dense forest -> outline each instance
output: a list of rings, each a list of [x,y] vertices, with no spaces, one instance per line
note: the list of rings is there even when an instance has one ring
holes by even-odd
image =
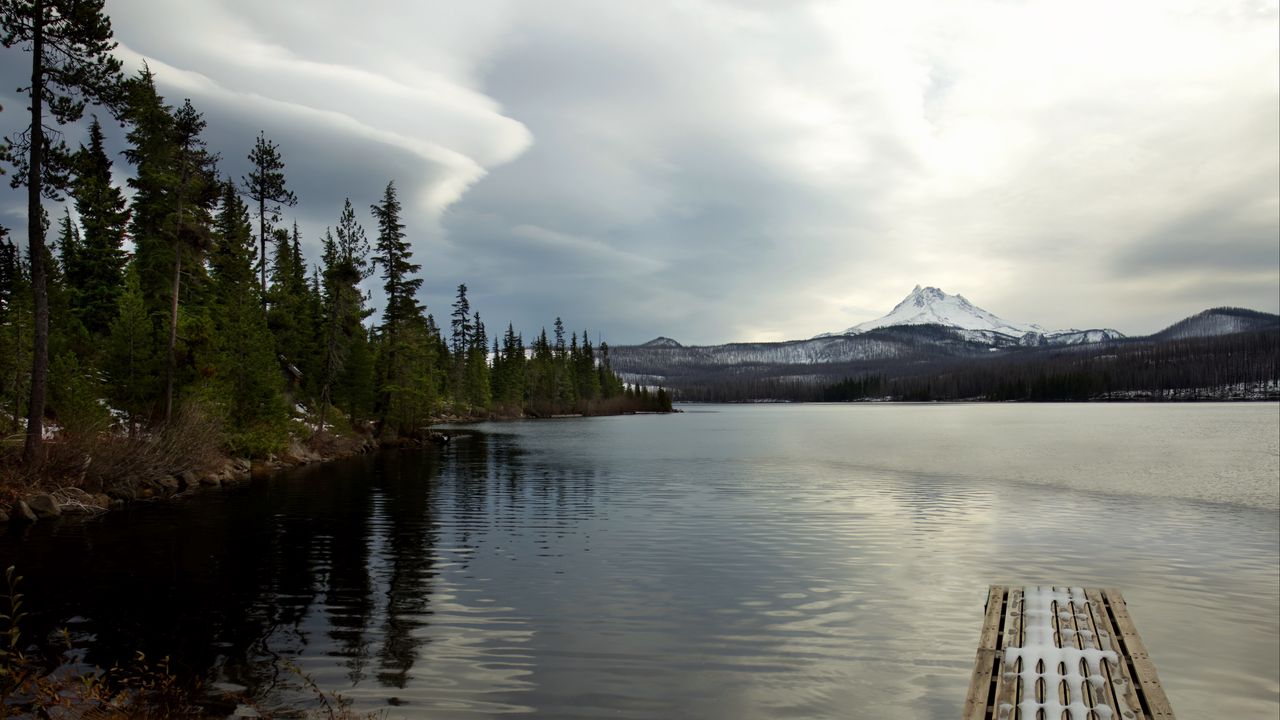
[[[673,392],[678,400],[721,402],[764,400],[789,401],[842,401],[871,400],[933,401],[942,400],[1035,401],[1249,399],[1280,397],[1280,331],[1267,329],[1216,336],[1167,339],[1164,335],[1074,346],[1021,348],[994,352],[955,353],[923,352],[914,360],[882,359],[805,368],[807,375],[798,377],[796,367],[751,368],[732,375],[702,376],[688,385],[674,384]]]
[[[203,140],[207,122],[189,100],[173,104],[160,95],[149,67],[124,77],[101,0],[3,3],[4,45],[24,49],[31,61],[30,120],[24,131],[6,139],[4,157],[13,187],[26,187],[29,215],[25,249],[0,230],[0,422],[9,436],[4,448],[12,463],[19,443],[28,467],[39,462],[51,426],[65,438],[109,433],[142,442],[187,423],[216,433],[225,451],[258,456],[282,448],[290,434],[366,430],[388,437],[413,435],[441,416],[464,417],[609,413],[671,409],[666,392],[625,386],[611,368],[607,343],[592,344],[588,333],[568,332],[559,318],[529,342],[510,325],[497,338],[470,305],[465,284],[460,284],[445,327],[418,301],[421,279],[394,181],[366,191],[374,227],[366,232],[351,200],[334,210],[335,223],[322,234],[320,258],[305,258],[299,228],[284,217],[297,201],[289,186],[282,147],[262,134],[246,146],[250,170],[237,180],[222,173],[219,154]],[[123,128],[129,193],[114,183],[106,131]],[[365,284],[380,280],[386,299],[377,317]],[[67,144],[92,108],[91,119],[77,148]]]

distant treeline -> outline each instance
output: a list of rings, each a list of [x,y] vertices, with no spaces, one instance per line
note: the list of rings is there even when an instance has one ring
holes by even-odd
[[[835,381],[818,373],[802,377],[783,375],[783,368],[774,368],[775,376],[731,376],[675,389],[677,400],[709,402],[737,402],[754,400],[839,401],[886,399],[905,401],[968,400],[1013,401],[1079,401],[1136,397],[1155,399],[1195,396],[1208,398],[1233,395],[1240,386],[1257,386],[1280,379],[1280,333],[1270,330],[1209,337],[1168,340],[1141,339],[1065,347],[1012,349],[984,354],[932,357],[912,362],[869,362],[861,373],[856,367],[845,366],[845,378]]]
[[[26,418],[24,461],[38,463],[46,422],[55,421],[70,434],[94,433],[116,423],[133,437],[166,430],[196,409],[219,430],[225,448],[250,455],[272,452],[285,444],[300,402],[313,426],[371,426],[390,436],[412,434],[440,415],[611,413],[671,409],[666,393],[625,387],[611,367],[606,343],[593,346],[586,332],[567,334],[558,317],[550,340],[544,329],[529,347],[509,324],[501,340],[491,339],[460,284],[446,329],[417,300],[422,285],[393,181],[369,194],[374,238],[367,237],[350,200],[333,212],[337,222],[322,234],[320,258],[304,258],[299,227],[283,222],[284,209],[296,204],[279,147],[261,133],[248,151],[249,172],[236,181],[219,170],[220,156],[204,142],[206,122],[189,100],[172,105],[158,93],[154,74],[145,66],[132,78],[123,77],[101,0],[7,4],[0,15],[5,45],[24,47],[31,58],[30,124],[3,147],[13,185],[27,187],[30,213],[25,254],[0,230],[0,421],[15,436]],[[117,183],[103,125],[95,115],[77,149],[64,143],[90,104],[125,127],[128,196]],[[376,324],[365,282],[377,273],[386,302]],[[51,220],[43,205],[68,199]]]

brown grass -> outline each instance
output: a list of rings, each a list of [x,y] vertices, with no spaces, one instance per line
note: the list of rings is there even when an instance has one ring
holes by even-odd
[[[198,402],[183,404],[169,426],[154,432],[143,432],[132,438],[119,433],[103,429],[61,433],[57,438],[44,442],[44,458],[36,467],[25,467],[20,464],[17,452],[8,452],[0,461],[0,482],[10,493],[43,489],[79,488],[94,492],[103,492],[114,487],[131,487],[188,470],[203,470],[213,468],[221,460],[220,445],[221,433],[217,421]]]

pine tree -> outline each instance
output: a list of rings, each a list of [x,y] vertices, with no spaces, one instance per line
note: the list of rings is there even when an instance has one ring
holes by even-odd
[[[79,298],[80,290],[83,286],[85,279],[85,269],[82,263],[83,251],[83,243],[79,228],[71,219],[69,209],[66,209],[59,223],[58,237],[54,245],[61,268],[62,278],[65,282],[66,291],[70,311],[78,317],[82,316]]]
[[[400,219],[401,205],[397,198],[394,183],[388,182],[382,202],[370,206],[379,227],[373,262],[381,267],[386,297],[386,304],[382,320],[382,327],[393,339],[399,325],[419,315],[421,310],[415,296],[422,285],[422,279],[410,276],[419,271],[422,266],[411,262],[412,250],[405,238],[404,227]]]
[[[28,395],[33,339],[32,329],[34,322],[32,315],[29,275],[16,244],[7,238],[8,230],[0,225],[0,336],[3,340],[0,344],[4,349],[0,356],[0,386],[3,390],[3,402],[10,417],[9,432],[18,432],[22,415],[24,397]]]
[[[177,210],[172,189],[176,182],[174,172],[177,149],[174,143],[174,119],[162,96],[157,93],[154,75],[146,64],[126,84],[126,99],[124,117],[130,128],[127,134],[128,146],[123,154],[135,170],[128,182],[133,191],[128,232],[134,242],[134,264],[148,313],[158,321],[164,317],[168,309],[174,259],[171,226]]]
[[[261,131],[248,158],[253,167],[247,175],[242,177],[241,186],[243,191],[256,205],[259,224],[261,291],[265,299],[268,290],[267,281],[266,245],[270,228],[278,218],[281,206],[296,206],[296,196],[285,187],[284,164],[276,144],[266,139],[265,134]]]
[[[272,271],[272,281],[269,292],[268,324],[275,339],[275,351],[303,373],[304,384],[316,390],[314,376],[318,365],[316,348],[320,309],[306,276],[305,260],[302,256],[300,234],[295,222],[292,234],[281,228],[272,231],[276,250]]]
[[[400,219],[401,206],[396,196],[394,181],[385,188],[383,201],[370,207],[379,226],[373,262],[382,269],[386,302],[379,330],[379,378],[382,388],[378,411],[383,420],[390,423],[394,431],[413,430],[417,428],[404,424],[417,421],[421,404],[435,402],[435,354],[430,335],[421,315],[422,309],[415,298],[423,279],[411,276],[420,270],[420,265],[411,262],[412,253]],[[423,382],[431,383],[431,388],[424,387]],[[402,393],[408,393],[404,399],[397,396]],[[417,372],[421,377],[410,375]]]
[[[466,284],[459,284],[455,301],[452,306],[451,325],[451,350],[455,358],[464,356],[466,352],[471,346],[472,327],[470,316],[471,311],[467,294],[468,290]]]
[[[155,379],[158,375],[154,355],[153,326],[148,316],[136,267],[131,264],[126,273],[116,316],[109,329],[103,368],[107,377],[107,394],[113,406],[125,412],[131,438],[135,436],[139,420],[148,414],[151,401],[156,395]]]
[[[345,371],[357,343],[365,342],[362,322],[367,315],[359,286],[372,272],[368,262],[369,244],[364,230],[356,221],[351,203],[347,198],[335,231],[327,231],[323,240],[323,272],[321,290],[323,306],[323,342],[320,377],[320,428],[324,426],[328,406],[333,400],[333,388]]]
[[[211,246],[210,209],[216,197],[216,155],[209,152],[200,136],[207,124],[188,100],[173,115],[174,166],[170,171],[176,181],[173,191],[175,210],[167,228],[173,261],[164,403],[164,420],[166,424],[172,420],[177,370],[177,344],[184,257],[190,257],[188,274],[203,266],[203,255]]]
[[[31,51],[30,85],[18,91],[28,94],[30,117],[25,132],[9,138],[5,154],[15,168],[14,186],[26,185],[28,192],[28,256],[30,260],[34,318],[33,357],[24,459],[29,466],[36,462],[42,439],[49,356],[49,314],[41,202],[44,197],[55,201],[68,186],[72,153],[64,142],[51,140],[56,130],[46,123],[46,109],[53,125],[64,125],[80,119],[88,101],[115,106],[120,84],[120,61],[110,54],[115,47],[109,18],[103,12],[103,0],[0,0],[0,29],[5,47],[23,45]]]
[[[509,410],[522,408],[525,394],[525,351],[522,340],[515,332],[513,327],[510,323],[502,339],[501,355],[495,353],[493,376],[493,390],[494,400]]]
[[[574,373],[577,395],[580,402],[587,404],[600,398],[601,390],[599,377],[596,371],[595,353],[586,330],[582,335],[582,344],[574,364]]]
[[[67,210],[60,222],[57,238],[46,249],[46,273],[48,306],[50,313],[50,331],[49,335],[50,357],[55,358],[69,351],[78,353],[87,357],[92,354],[92,344],[85,328],[81,322],[78,304],[82,296],[79,291],[84,281],[83,244],[79,228],[71,219]]]
[[[122,247],[129,216],[125,199],[120,189],[112,184],[111,171],[112,164],[105,151],[103,131],[95,115],[89,129],[89,146],[81,146],[75,157],[76,174],[72,194],[83,231],[82,257],[83,275],[77,286],[78,296],[77,303],[80,319],[88,330],[95,335],[105,334],[117,309],[117,302],[122,282],[125,257]]]
[[[465,385],[467,402],[475,409],[487,408],[491,400],[491,387],[486,355],[488,350],[486,332],[478,311],[473,316],[471,345],[466,352],[466,378]]]
[[[287,417],[280,391],[281,383],[272,338],[261,310],[261,297],[254,266],[255,246],[247,208],[237,195],[235,186],[229,180],[222,184],[222,197],[215,225],[218,242],[209,259],[215,338],[213,344],[212,377],[220,389],[220,399],[225,402],[227,428],[230,444],[237,450],[251,452],[261,449],[263,436],[269,441]]]

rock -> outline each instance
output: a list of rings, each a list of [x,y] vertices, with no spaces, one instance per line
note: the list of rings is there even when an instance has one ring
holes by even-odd
[[[223,483],[224,472],[207,473],[199,478],[199,484],[203,486],[220,487]]]
[[[38,518],[25,501],[19,500],[13,508],[14,512],[14,520],[22,522],[35,523]]]
[[[181,489],[185,491],[186,489],[193,488],[199,483],[199,477],[193,470],[185,470],[178,475],[177,477],[181,485]]]
[[[33,513],[39,518],[55,518],[61,516],[61,510],[57,502],[51,495],[44,494],[29,496],[26,500],[26,504]]]

